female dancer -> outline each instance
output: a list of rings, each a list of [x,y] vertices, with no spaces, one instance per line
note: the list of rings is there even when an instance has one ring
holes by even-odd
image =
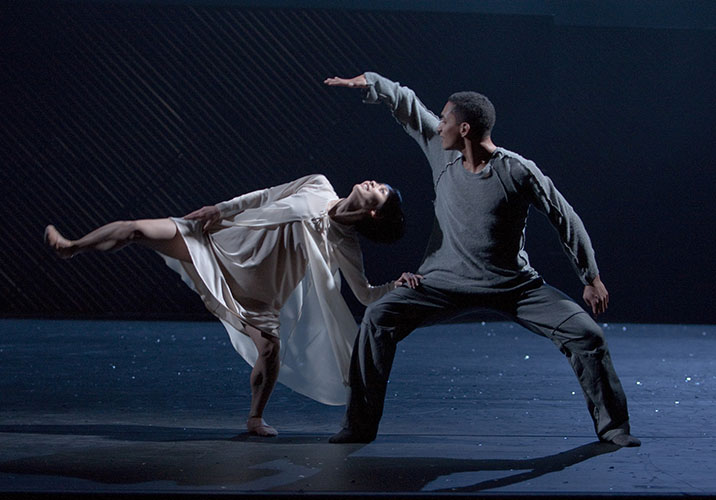
[[[381,286],[371,286],[365,276],[357,232],[378,242],[393,242],[402,236],[404,224],[399,193],[386,184],[367,181],[355,185],[348,196],[339,199],[328,180],[322,175],[310,175],[282,185],[252,192],[212,206],[206,206],[180,218],[116,221],[103,226],[76,240],[65,239],[52,224],[45,229],[45,240],[61,258],[68,258],[88,250],[116,250],[130,243],[138,243],[159,252],[170,266],[200,295],[205,305],[225,326],[235,349],[253,366],[250,378],[252,396],[247,428],[250,433],[262,436],[275,436],[278,432],[263,420],[263,412],[277,379],[294,390],[326,404],[345,404],[345,389],[351,352],[357,329],[354,319],[340,293],[339,268],[359,301],[366,305],[398,286],[417,286],[419,277],[409,273]]]

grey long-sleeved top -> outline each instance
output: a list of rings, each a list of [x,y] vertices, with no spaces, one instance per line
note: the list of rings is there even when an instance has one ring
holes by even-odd
[[[394,116],[421,147],[431,165],[435,194],[435,221],[424,259],[418,271],[424,278],[423,283],[445,290],[464,293],[491,293],[517,289],[540,277],[530,265],[524,246],[526,220],[530,204],[546,215],[558,232],[564,249],[582,282],[588,285],[599,273],[590,239],[581,220],[551,181],[533,162],[503,148],[497,148],[485,168],[476,175],[463,168],[461,152],[444,150],[437,129],[440,119],[425,107],[412,90],[369,71],[365,76],[369,85],[364,94],[364,102],[371,103],[381,102],[389,106]]]

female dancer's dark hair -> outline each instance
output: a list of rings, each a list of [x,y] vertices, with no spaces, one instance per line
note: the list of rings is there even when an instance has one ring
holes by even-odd
[[[355,224],[356,230],[362,235],[372,241],[379,243],[393,243],[400,239],[404,234],[405,220],[402,208],[402,197],[399,191],[391,187],[388,197],[382,207],[378,210],[375,218],[370,218],[366,217]]]

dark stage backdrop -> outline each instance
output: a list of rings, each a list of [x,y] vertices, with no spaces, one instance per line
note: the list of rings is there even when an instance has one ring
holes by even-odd
[[[419,265],[432,222],[432,189],[428,167],[421,153],[383,107],[362,105],[357,91],[323,87],[324,77],[374,70],[412,87],[430,108],[439,112],[451,91],[473,89],[491,96],[498,113],[495,142],[536,161],[574,206],[587,225],[612,302],[604,321],[716,323],[710,284],[715,274],[714,148],[713,31],[555,26],[551,17],[412,12],[391,12],[192,5],[16,2],[0,8],[2,71],[0,75],[0,142],[3,242],[0,248],[1,315],[10,316],[208,317],[199,300],[153,252],[133,247],[111,255],[88,254],[60,262],[41,244],[44,225],[53,223],[70,238],[111,220],[182,215],[200,206],[316,172],[329,176],[339,194],[346,194],[353,183],[370,177],[391,183],[403,192],[408,221],[406,238],[392,246],[365,245],[366,266],[370,280],[379,284]],[[581,301],[581,286],[561,250],[555,233],[540,214],[532,213],[528,225],[528,249],[534,266],[554,285]],[[362,308],[350,298],[356,315]]]

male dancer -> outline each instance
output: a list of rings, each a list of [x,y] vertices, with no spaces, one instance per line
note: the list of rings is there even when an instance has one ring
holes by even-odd
[[[431,166],[435,193],[435,223],[425,258],[417,273],[424,277],[418,288],[400,287],[370,305],[366,310],[353,351],[350,372],[350,394],[342,430],[330,438],[331,443],[369,442],[375,439],[383,409],[387,383],[398,343],[420,325],[473,308],[487,308],[503,314],[528,329],[551,340],[569,360],[579,380],[599,440],[622,446],[639,446],[641,442],[630,434],[626,397],[614,369],[602,330],[583,309],[561,292],[547,285],[530,265],[524,247],[524,231],[530,204],[545,214],[558,231],[565,250],[585,286],[583,298],[595,315],[606,311],[609,295],[600,278],[591,242],[581,220],[548,178],[530,161],[493,143],[490,135],[495,121],[494,107],[486,97],[474,92],[461,92],[451,95],[438,118],[423,105],[412,90],[371,72],[349,79],[335,77],[324,80],[327,85],[364,89],[364,102],[386,104],[408,133],[419,143]]]

